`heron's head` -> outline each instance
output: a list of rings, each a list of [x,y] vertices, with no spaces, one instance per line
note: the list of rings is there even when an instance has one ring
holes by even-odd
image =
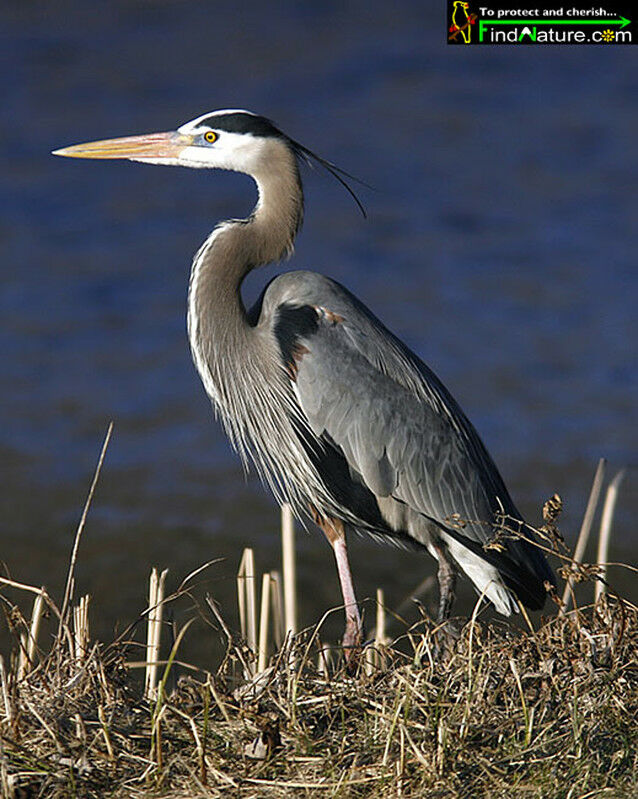
[[[287,154],[295,155],[295,143],[282,133],[274,124],[265,118],[244,110],[221,110],[204,114],[172,131],[97,141],[76,145],[54,151],[55,155],[83,158],[112,159],[125,159],[162,165],[180,165],[199,168],[216,168],[237,171],[254,175],[266,164]]]
[[[246,173],[257,179],[263,174],[276,170],[278,165],[284,168],[296,167],[299,160],[309,163],[313,160],[325,167],[351,194],[364,214],[362,205],[342,176],[352,177],[329,161],[320,157],[286,135],[265,117],[244,110],[228,109],[205,113],[172,131],[96,141],[55,150],[52,154],[69,157],[103,159],[122,159],[162,165],[177,165],[199,168],[215,168]]]

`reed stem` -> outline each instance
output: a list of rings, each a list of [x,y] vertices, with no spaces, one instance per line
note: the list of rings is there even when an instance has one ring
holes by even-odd
[[[294,636],[297,632],[297,609],[296,586],[295,539],[295,532],[294,517],[290,505],[284,504],[282,508],[281,518],[282,530],[282,564],[284,587],[285,628],[287,634]]]
[[[581,563],[589,537],[604,478],[606,463],[606,459],[601,458],[597,467],[576,546],[572,560],[572,572],[576,571],[575,567]],[[574,574],[570,574],[567,579],[562,598],[562,605],[557,615],[562,615],[568,610],[572,597],[572,590],[574,579]]]
[[[625,474],[625,470],[623,469],[616,474],[607,488],[601,519],[597,556],[597,564],[599,568],[599,579],[595,582],[594,596],[595,602],[606,593],[607,566],[609,545],[613,519],[619,489]]]
[[[260,615],[259,626],[259,640],[258,657],[257,674],[265,670],[267,664],[268,648],[269,616],[271,592],[270,587],[270,573],[265,573],[262,578],[262,585]]]

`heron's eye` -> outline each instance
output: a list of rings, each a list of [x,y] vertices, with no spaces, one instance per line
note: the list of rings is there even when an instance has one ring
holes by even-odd
[[[205,133],[204,138],[206,142],[211,143],[211,144],[215,142],[217,138],[217,134],[213,131],[209,131]]]

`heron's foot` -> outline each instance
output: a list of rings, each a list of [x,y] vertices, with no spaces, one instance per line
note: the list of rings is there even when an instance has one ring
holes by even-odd
[[[361,658],[363,638],[363,632],[361,620],[357,613],[357,616],[348,615],[346,621],[346,625],[342,643],[346,667],[349,673],[353,674],[356,670]]]
[[[439,624],[434,633],[434,638],[433,655],[436,660],[445,660],[451,656],[462,632],[451,620],[447,620]]]

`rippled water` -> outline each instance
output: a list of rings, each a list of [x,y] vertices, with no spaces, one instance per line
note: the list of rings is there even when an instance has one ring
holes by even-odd
[[[633,48],[446,48],[441,3],[266,4],[214,2],[6,2],[3,7],[0,59],[4,77],[0,115],[2,183],[0,187],[0,345],[3,356],[0,433],[2,558],[15,577],[59,590],[75,527],[107,424],[113,418],[116,428],[81,549],[77,589],[94,595],[94,628],[102,635],[137,613],[144,603],[144,581],[151,565],[170,566],[173,584],[203,561],[220,556],[228,560],[211,567],[209,588],[230,609],[236,566],[243,546],[254,544],[260,569],[278,563],[277,508],[252,477],[248,483],[212,415],[189,357],[184,320],[186,286],[191,255],[217,219],[248,213],[255,198],[252,183],[242,176],[118,163],[71,162],[50,157],[49,150],[75,142],[173,127],[209,109],[243,106],[271,116],[291,135],[375,186],[359,190],[370,215],[365,222],[337,183],[321,173],[306,173],[307,219],[292,265],[323,271],[349,286],[433,367],[460,401],[491,450],[523,512],[536,522],[542,501],[556,490],[565,500],[564,532],[572,538],[578,528],[597,458],[607,456],[612,471],[636,463],[636,310],[638,70]],[[361,542],[352,547],[361,597],[383,584],[391,606],[432,568],[431,562]],[[339,599],[329,551],[318,535],[302,535],[298,546],[303,622],[309,623]],[[615,529],[613,559],[636,559],[636,471],[630,471],[622,489]],[[276,268],[251,276],[246,294],[254,296]],[[613,579],[631,591],[626,573],[617,571]]]

